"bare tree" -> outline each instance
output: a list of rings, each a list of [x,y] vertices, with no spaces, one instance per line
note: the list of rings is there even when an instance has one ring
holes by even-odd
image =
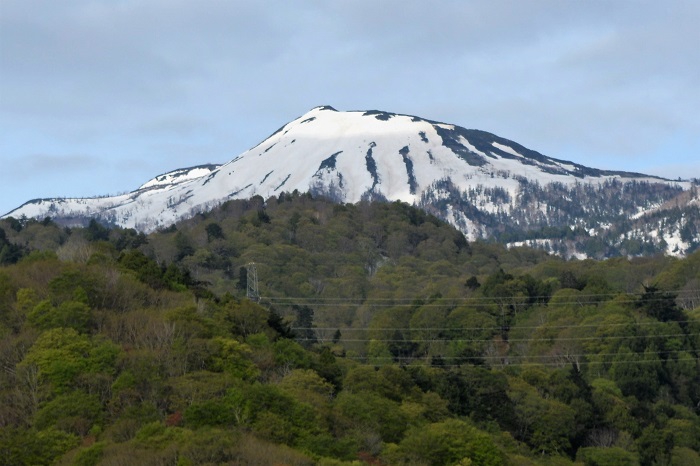
[[[685,310],[692,310],[700,307],[700,279],[695,278],[691,280],[680,290],[676,299],[678,306]]]

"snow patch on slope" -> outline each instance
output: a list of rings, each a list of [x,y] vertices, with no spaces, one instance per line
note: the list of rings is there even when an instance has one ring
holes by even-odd
[[[213,171],[220,167],[220,165],[204,165],[188,168],[175,170],[158,176],[141,185],[138,189],[141,190],[157,187],[161,187],[184,182],[200,178],[209,175]]]

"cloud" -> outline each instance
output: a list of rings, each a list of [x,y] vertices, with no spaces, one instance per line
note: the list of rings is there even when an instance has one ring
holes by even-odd
[[[42,154],[34,154],[17,159],[12,162],[15,168],[14,172],[27,179],[37,175],[48,174],[60,176],[66,173],[87,172],[94,169],[101,164],[93,157],[85,155],[64,155]]]
[[[67,0],[59,2],[32,0],[4,0],[0,17],[0,128],[0,158],[6,183],[23,176],[35,154],[83,154],[98,165],[125,166],[121,171],[140,170],[132,175],[113,174],[114,183],[151,178],[150,168],[165,171],[184,165],[225,161],[260,141],[278,127],[317,105],[330,104],[339,109],[378,109],[411,114],[493,132],[551,156],[603,168],[619,168],[626,164],[665,165],[671,140],[684,138],[683,151],[698,154],[700,127],[700,61],[694,59],[700,38],[700,2],[681,0],[662,5],[648,0],[629,2],[584,2],[496,0],[426,2],[422,0],[251,1],[183,0]]]

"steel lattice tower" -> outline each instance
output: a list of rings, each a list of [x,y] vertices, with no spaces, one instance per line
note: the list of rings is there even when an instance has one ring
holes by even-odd
[[[256,263],[251,262],[246,264],[247,278],[247,292],[246,294],[248,299],[255,302],[258,302],[260,298],[258,288],[258,279],[257,274]]]

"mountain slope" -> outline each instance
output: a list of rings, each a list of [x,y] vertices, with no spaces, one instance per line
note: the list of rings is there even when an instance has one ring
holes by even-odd
[[[691,183],[670,181],[634,173],[603,171],[548,157],[493,134],[409,116],[377,111],[340,112],[326,106],[315,108],[284,126],[261,143],[221,166],[209,165],[179,170],[158,176],[131,193],[118,196],[86,199],[44,199],[31,201],[6,215],[73,220],[95,217],[107,222],[148,232],[166,226],[231,199],[248,198],[257,195],[267,198],[295,190],[328,196],[339,202],[353,203],[365,199],[398,200],[418,205],[453,223],[470,239],[535,230],[548,226],[593,228],[595,224],[616,222],[655,209],[691,188]],[[625,190],[634,194],[627,197],[614,194]]]

